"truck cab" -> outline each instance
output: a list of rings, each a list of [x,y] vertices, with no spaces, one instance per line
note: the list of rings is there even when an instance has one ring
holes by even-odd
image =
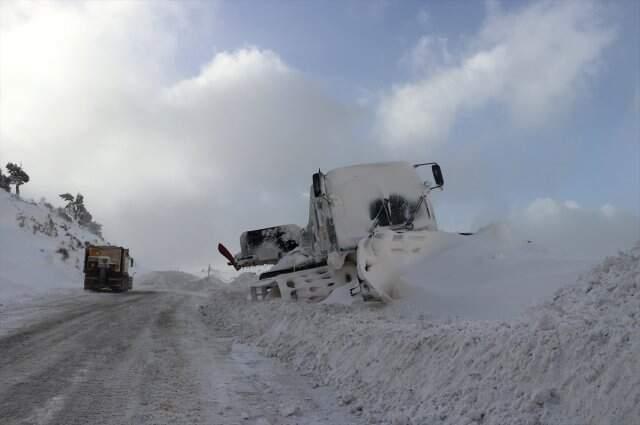
[[[422,165],[435,165],[434,175],[441,175],[437,164],[423,164],[413,165],[406,162],[388,162],[382,163],[358,165],[336,169],[324,174],[319,171],[313,177],[313,184],[310,196],[311,200],[308,230],[311,234],[315,250],[323,253],[352,251],[356,249],[359,241],[379,228],[387,228],[398,231],[411,230],[437,230],[436,218],[428,194],[433,187],[420,180],[416,168]]]
[[[444,183],[441,170],[437,163],[412,164],[399,161],[349,166],[335,169],[325,174],[319,171],[312,176],[309,200],[309,218],[306,227],[289,224],[243,232],[240,238],[241,251],[234,256],[220,243],[219,250],[236,269],[258,265],[279,264],[274,269],[326,264],[329,258],[354,256],[359,241],[379,230],[387,229],[400,233],[408,231],[437,231],[437,223],[429,192],[442,187]],[[417,169],[424,166],[430,166],[434,182],[422,181]],[[290,255],[295,250],[295,258]]]
[[[85,248],[84,275],[84,289],[93,291],[110,290],[114,292],[124,292],[132,289],[132,277],[129,273],[129,268],[133,266],[133,258],[130,257],[128,249],[117,246],[104,246],[90,245]]]

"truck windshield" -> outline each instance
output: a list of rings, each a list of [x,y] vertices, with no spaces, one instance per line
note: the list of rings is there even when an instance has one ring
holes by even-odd
[[[377,220],[377,226],[387,226],[402,225],[414,219],[416,215],[419,215],[417,202],[411,202],[401,195],[397,194],[393,194],[387,199],[377,199],[371,202],[369,208],[369,213],[371,220]]]
[[[376,226],[403,226],[410,219],[413,209],[418,203],[424,191],[424,185],[419,179],[412,165],[405,163],[387,163],[382,164],[348,167],[330,171],[325,177],[327,194],[331,201],[331,209],[338,245],[342,249],[351,249]],[[415,215],[414,222],[417,228],[424,228],[428,223],[423,205]]]

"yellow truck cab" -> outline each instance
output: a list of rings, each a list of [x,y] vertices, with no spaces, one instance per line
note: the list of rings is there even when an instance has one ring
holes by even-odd
[[[102,246],[88,245],[85,250],[84,273],[84,289],[93,291],[108,290],[115,292],[124,292],[132,289],[132,278],[129,273],[129,268],[133,266],[133,260],[129,254],[129,250],[125,248],[117,246]]]

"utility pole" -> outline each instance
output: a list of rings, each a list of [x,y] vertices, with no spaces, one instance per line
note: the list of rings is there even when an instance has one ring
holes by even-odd
[[[210,281],[211,267],[210,263],[208,266],[207,275],[207,280]]]

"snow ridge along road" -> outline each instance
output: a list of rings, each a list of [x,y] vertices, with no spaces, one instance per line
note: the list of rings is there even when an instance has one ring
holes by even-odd
[[[197,294],[145,291],[134,291],[126,294],[78,294],[70,300],[54,298],[40,306],[43,311],[38,317],[0,337],[0,421],[4,424],[165,424],[356,424],[362,422],[337,405],[335,396],[325,388],[315,388],[304,379],[258,355],[248,347],[233,343],[229,329],[211,318],[201,306],[207,301]],[[0,320],[11,315],[11,311],[3,311]]]
[[[401,317],[392,306],[359,303],[351,305],[289,303],[278,300],[259,302],[246,302],[246,291],[240,281],[208,299],[209,305],[204,310],[228,323],[240,340],[256,345],[265,353],[333,388],[342,402],[361,415],[370,424],[425,425],[636,425],[640,423],[640,250],[639,243],[635,248],[606,259],[575,282],[570,282],[546,300],[511,320],[469,320],[432,317]]]

